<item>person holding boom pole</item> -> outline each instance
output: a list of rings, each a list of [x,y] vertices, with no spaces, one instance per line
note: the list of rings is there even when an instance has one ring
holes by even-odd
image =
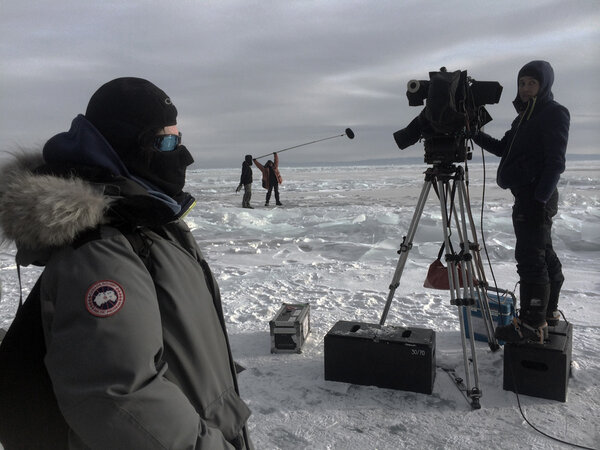
[[[272,192],[274,190],[276,202],[276,206],[282,206],[280,199],[278,186],[283,182],[282,178],[278,169],[279,161],[278,153],[273,152],[274,157],[274,161],[268,160],[264,166],[255,159],[253,160],[256,166],[262,173],[262,185],[267,191],[265,205],[268,207]]]

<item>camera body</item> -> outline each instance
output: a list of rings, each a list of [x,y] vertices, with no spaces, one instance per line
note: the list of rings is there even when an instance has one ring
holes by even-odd
[[[476,81],[469,77],[465,71],[448,72],[444,66],[438,71],[429,73],[429,80],[410,80],[407,85],[407,97],[410,106],[426,105],[419,115],[406,127],[394,133],[394,138],[398,146],[402,150],[414,144],[420,139],[424,139],[425,163],[437,165],[448,165],[461,162],[471,158],[471,153],[466,140],[492,119],[483,105],[497,103],[502,93],[502,87],[497,81]]]

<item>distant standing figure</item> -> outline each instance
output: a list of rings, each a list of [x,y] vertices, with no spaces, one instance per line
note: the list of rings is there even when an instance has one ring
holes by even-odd
[[[274,151],[274,162],[270,160],[263,166],[254,158],[254,162],[262,173],[262,186],[267,190],[265,206],[268,206],[271,196],[272,191],[274,190],[276,202],[276,205],[281,206],[278,187],[283,181],[278,169],[279,159],[277,153]]]
[[[242,167],[240,182],[235,192],[239,192],[243,185],[244,189],[244,192],[242,204],[242,208],[248,208],[253,209],[250,203],[252,193],[251,191],[253,179],[252,168],[252,155],[246,155]]]

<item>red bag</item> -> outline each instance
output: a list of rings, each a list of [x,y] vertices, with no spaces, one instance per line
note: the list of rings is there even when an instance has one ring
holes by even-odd
[[[425,280],[423,286],[427,288],[437,289],[444,290],[449,290],[449,283],[448,270],[446,266],[445,267],[438,257],[429,267],[428,272]]]
[[[423,285],[424,287],[429,288],[443,290],[450,290],[449,284],[448,268],[442,264],[441,258],[444,248],[444,244],[442,244],[436,260],[429,266],[427,275]],[[459,284],[461,288],[464,286],[460,264],[457,266],[459,278]]]

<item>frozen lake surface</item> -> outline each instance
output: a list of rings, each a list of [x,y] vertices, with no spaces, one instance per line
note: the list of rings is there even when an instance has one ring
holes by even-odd
[[[280,167],[284,180],[281,190],[282,207],[264,207],[265,190],[260,187],[259,171],[254,167],[253,210],[241,209],[241,195],[234,192],[239,180],[239,168],[200,170],[189,173],[187,187],[199,203],[186,219],[219,281],[234,357],[248,369],[239,375],[241,393],[253,411],[249,427],[257,449],[378,449],[567,448],[532,429],[520,414],[515,393],[503,390],[503,350],[492,353],[486,343],[477,342],[482,409],[473,411],[442,369],[437,369],[432,395],[324,381],[323,338],[338,320],[379,323],[398,258],[397,250],[409,227],[424,180],[424,165],[287,168],[283,159]],[[598,187],[600,161],[571,162],[560,183],[559,213],[554,223],[554,243],[566,276],[560,308],[574,326],[573,367],[566,403],[520,395],[522,409],[529,421],[545,433],[562,440],[600,449],[600,191]],[[438,366],[455,368],[460,375],[464,371],[457,308],[450,305],[448,292],[425,289],[423,283],[429,264],[436,258],[442,238],[440,206],[432,190],[385,324],[429,328],[436,332]],[[512,196],[495,185],[495,164],[487,167],[485,198],[482,202],[484,172],[480,165],[471,164],[468,175],[471,203],[480,243],[485,242],[496,283],[502,288],[515,291],[514,237],[511,220]],[[310,303],[312,331],[300,354],[270,354],[269,323],[283,303]],[[0,274],[3,290],[0,306],[0,327],[8,328],[18,304],[18,287],[13,247],[1,247]],[[40,273],[39,267],[22,269],[24,295]],[[485,255],[482,251],[488,281],[492,279]]]

